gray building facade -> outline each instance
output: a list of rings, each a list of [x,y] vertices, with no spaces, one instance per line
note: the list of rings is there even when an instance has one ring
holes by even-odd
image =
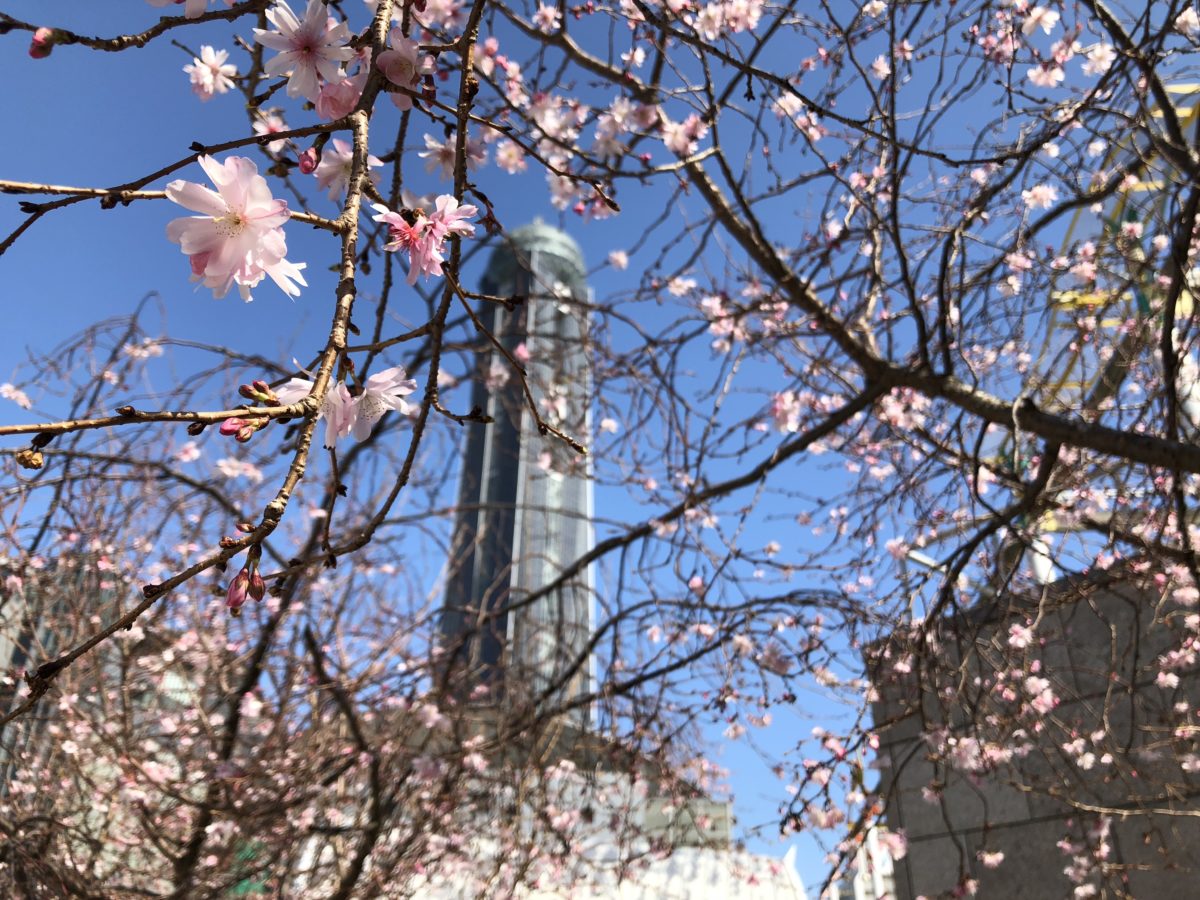
[[[867,656],[878,695],[874,706],[888,828],[907,834],[907,855],[895,863],[896,900],[965,896],[972,886],[977,897],[1043,900],[1096,897],[1185,900],[1200,896],[1200,725],[1190,725],[1200,705],[1200,680],[1191,665],[1180,671],[1178,683],[1160,679],[1163,663],[1186,639],[1185,613],[1166,596],[1116,577],[1067,578],[1001,610],[987,602],[938,623],[934,658],[916,662],[901,639],[877,644]]]
[[[591,371],[587,351],[589,297],[582,254],[575,242],[560,230],[535,223],[507,235],[491,256],[481,287],[486,296],[515,300],[511,309],[497,300],[484,301],[478,315],[499,344],[526,369],[524,379],[505,354],[490,345],[481,350],[472,403],[494,421],[469,425],[441,629],[443,646],[454,689],[489,702],[569,704],[589,691],[593,677],[587,645],[592,629],[593,570],[585,566],[557,589],[538,595],[593,545],[591,460],[539,426],[540,421],[586,445],[591,439]],[[588,711],[582,704],[569,712],[576,724],[587,725]]]

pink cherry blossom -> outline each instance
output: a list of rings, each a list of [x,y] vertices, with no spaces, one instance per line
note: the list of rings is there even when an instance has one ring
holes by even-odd
[[[193,63],[183,67],[183,71],[189,75],[193,92],[204,102],[210,101],[214,95],[226,93],[234,87],[233,79],[237,77],[237,67],[226,62],[229,55],[227,50],[215,50],[211,45],[201,45],[200,56],[193,59]]]
[[[1040,27],[1045,34],[1050,34],[1060,19],[1059,13],[1042,6],[1035,6],[1028,13],[1025,18],[1021,29],[1024,35],[1029,36]]]
[[[316,147],[310,147],[302,151],[298,156],[298,168],[301,173],[307,175],[313,174],[319,165],[320,161],[320,155]]]
[[[355,424],[356,406],[344,382],[339,381],[328,387],[317,416],[318,421],[324,419],[326,426],[324,443],[325,449],[334,449],[338,440],[350,433]],[[292,378],[276,390],[276,394],[282,404],[292,404],[300,401],[310,394],[315,386],[314,381],[300,378]]]
[[[395,410],[406,416],[417,409],[403,398],[417,389],[417,382],[407,378],[404,367],[397,366],[368,377],[363,386],[363,393],[357,398],[352,433],[357,440],[364,440],[369,436],[376,422],[389,410]]]
[[[442,194],[436,198],[434,211],[428,217],[429,229],[437,241],[444,241],[446,237],[452,234],[464,237],[472,237],[475,232],[475,226],[465,220],[477,215],[478,211],[474,205],[460,205],[454,196]]]
[[[406,250],[409,254],[410,265],[407,280],[409,284],[414,284],[419,275],[441,275],[444,258],[442,252],[444,241],[452,235],[467,237],[474,236],[474,225],[464,220],[478,214],[477,208],[471,205],[460,205],[451,195],[440,195],[435,202],[435,210],[428,215],[411,212],[411,221],[379,204],[373,205],[378,214],[372,219],[387,225],[389,230],[389,242],[384,249],[391,251]]]
[[[534,24],[542,33],[550,34],[558,30],[561,24],[561,14],[556,7],[546,4],[541,4],[533,18]]]
[[[698,141],[704,138],[708,131],[708,127],[698,115],[692,113],[681,123],[674,122],[664,117],[661,127],[663,141],[667,148],[676,154],[682,156],[694,154],[698,147]]]
[[[509,139],[503,139],[497,144],[495,152],[495,161],[498,166],[509,174],[516,174],[526,170],[527,166],[525,151],[515,142]]]
[[[235,616],[240,615],[241,608],[249,597],[250,574],[244,567],[229,584],[226,597],[226,604],[231,614]]]
[[[1087,53],[1087,61],[1082,67],[1084,75],[1100,75],[1108,71],[1116,59],[1116,53],[1113,45],[1106,43],[1100,43],[1093,46]]]
[[[456,145],[453,136],[442,142],[426,133],[423,137],[427,150],[418,153],[419,157],[427,160],[426,169],[430,173],[438,171],[441,177],[447,179],[452,178],[454,170]],[[479,139],[468,137],[465,148],[468,170],[473,170],[486,161],[487,155],[487,148]]]
[[[354,50],[348,46],[351,35],[346,25],[331,19],[325,3],[320,0],[309,0],[303,19],[299,19],[284,0],[280,1],[265,15],[276,31],[254,29],[255,39],[261,45],[280,52],[265,65],[265,74],[273,76],[288,76],[287,94],[292,97],[302,96],[314,102],[317,100],[320,80],[335,81],[342,77],[342,65],[354,56]]]
[[[797,433],[800,429],[800,417],[802,410],[800,397],[793,391],[783,391],[773,395],[772,400],[771,414],[779,430],[786,433]]]
[[[1024,204],[1031,209],[1049,209],[1058,199],[1058,191],[1053,185],[1039,184],[1021,192]]]
[[[320,188],[327,191],[329,198],[336,201],[347,189],[352,168],[353,150],[351,144],[335,137],[331,142],[332,146],[327,148],[322,152],[321,160],[314,173]],[[382,166],[383,162],[373,155],[368,155],[367,160],[368,169]],[[378,183],[378,173],[369,173],[372,183]]]
[[[421,59],[418,43],[406,37],[398,28],[393,28],[391,35],[392,48],[379,54],[377,65],[380,71],[390,83],[405,90],[391,93],[392,102],[401,110],[411,109],[413,100],[412,94],[419,91],[422,75],[432,71],[432,62],[430,58]]]
[[[9,382],[0,384],[0,398],[8,399],[15,403],[22,408],[27,409],[31,408],[31,402],[27,394]]]
[[[168,239],[180,245],[182,252],[190,257],[194,280],[201,280],[220,300],[236,282],[243,300],[252,300],[250,291],[267,275],[289,296],[299,295],[299,285],[307,285],[300,273],[305,264],[294,264],[286,259],[286,241],[282,226],[289,216],[287,202],[272,197],[268,185],[253,162],[243,157],[228,157],[223,164],[208,156],[201,156],[198,162],[216,186],[216,191],[199,184],[177,180],[165,186],[168,199],[203,215],[175,219],[166,226]]]
[[[261,113],[252,125],[254,132],[259,135],[279,133],[288,130],[285,121],[280,115],[273,113]],[[287,140],[277,140],[269,142],[266,146],[269,152],[277,154],[285,148]]]
[[[1044,63],[1030,68],[1027,73],[1029,79],[1034,85],[1045,88],[1055,87],[1065,79],[1065,73],[1061,66],[1056,63]]]
[[[1000,851],[979,851],[976,856],[984,867],[993,869],[998,867],[1004,860],[1005,854]]]
[[[345,116],[352,112],[360,99],[369,73],[364,70],[353,76],[326,82],[321,88],[315,103],[317,113],[320,118],[331,121]]]
[[[1017,649],[1024,649],[1030,646],[1034,641],[1034,634],[1033,629],[1019,623],[1013,623],[1009,629],[1007,643],[1010,647]]]

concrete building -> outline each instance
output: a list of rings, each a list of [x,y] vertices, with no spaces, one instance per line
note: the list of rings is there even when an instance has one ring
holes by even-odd
[[[1188,646],[1195,623],[1167,591],[1132,586],[1128,573],[1064,579],[1002,608],[991,600],[938,623],[931,633],[934,653],[913,655],[909,638],[896,637],[873,647],[867,657],[879,695],[873,712],[880,738],[887,826],[908,836],[908,854],[895,864],[896,900],[957,896],[974,887],[979,897],[1042,900],[1097,896],[1184,900],[1200,896],[1200,786],[1196,715],[1200,692],[1193,664],[1181,666],[1176,677],[1162,678],[1165,662]]]

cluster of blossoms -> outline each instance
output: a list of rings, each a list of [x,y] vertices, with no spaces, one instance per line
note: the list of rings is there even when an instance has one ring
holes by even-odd
[[[354,397],[344,381],[339,381],[329,387],[317,416],[326,423],[324,446],[333,450],[340,438],[350,435],[361,441],[370,435],[376,422],[390,409],[407,416],[418,409],[404,398],[417,388],[416,381],[408,378],[404,367],[398,366],[380,372],[367,378],[359,395]],[[271,406],[290,405],[299,402],[312,393],[316,383],[310,378],[293,378],[275,391],[261,379],[240,387],[240,394],[247,399]],[[224,435],[234,437],[240,442],[249,441],[256,432],[267,427],[271,419],[251,412],[243,416],[232,417],[223,421],[219,431]]]
[[[356,397],[352,396],[345,382],[340,381],[330,386],[323,399],[318,418],[324,420],[326,427],[324,445],[327,449],[334,449],[338,440],[350,434],[360,441],[369,437],[376,422],[389,410],[395,410],[406,416],[416,411],[416,407],[403,398],[417,390],[416,381],[408,378],[404,367],[396,366],[374,374],[364,381],[362,392]],[[293,378],[274,392],[278,403],[293,404],[307,397],[314,388],[314,380]]]
[[[428,214],[422,209],[407,209],[403,214],[390,211],[385,205],[373,204],[377,214],[373,220],[388,226],[389,241],[385,249],[389,251],[405,250],[409,256],[408,284],[414,284],[419,275],[442,275],[444,242],[452,235],[467,237],[474,236],[475,226],[465,220],[477,214],[477,208],[472,205],[462,205],[451,195],[441,195],[436,198],[434,210]]]

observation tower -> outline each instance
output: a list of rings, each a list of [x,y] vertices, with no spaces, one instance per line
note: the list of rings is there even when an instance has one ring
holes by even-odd
[[[472,404],[494,420],[488,425],[469,425],[441,629],[453,691],[485,702],[535,705],[540,709],[562,708],[571,721],[585,728],[590,718],[586,704],[570,705],[591,690],[592,664],[587,646],[592,630],[593,573],[590,565],[565,576],[567,567],[593,546],[591,460],[542,427],[547,425],[585,445],[591,440],[591,371],[587,353],[588,318],[586,274],[581,251],[569,235],[536,222],[509,234],[492,254],[480,287],[486,297],[478,316],[491,335],[480,351]]]

